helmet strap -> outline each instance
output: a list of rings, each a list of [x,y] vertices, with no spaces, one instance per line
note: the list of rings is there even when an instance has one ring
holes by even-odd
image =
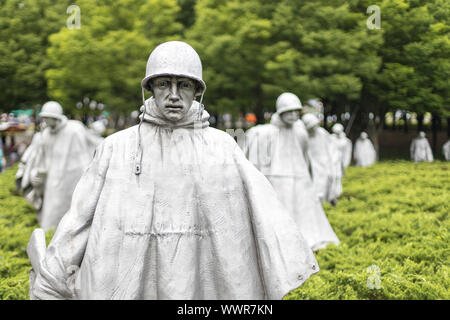
[[[143,153],[141,143],[141,136],[140,129],[145,117],[146,113],[146,106],[145,93],[143,88],[140,89],[142,89],[142,93],[143,107],[144,108],[142,117],[141,118],[138,127],[137,144],[134,171],[135,175],[137,175],[141,174],[142,170],[142,157]]]
[[[199,109],[197,119],[199,121],[201,121],[202,116],[204,109],[204,107],[202,103],[204,94],[204,91],[201,95],[199,103]]]

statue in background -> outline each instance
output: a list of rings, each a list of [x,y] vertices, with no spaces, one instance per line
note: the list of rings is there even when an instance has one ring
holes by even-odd
[[[443,154],[446,161],[450,161],[450,139],[443,145],[442,150]]]
[[[38,217],[38,221],[40,221],[40,215],[42,206],[44,187],[43,185],[33,186],[31,182],[31,171],[36,168],[37,164],[36,160],[40,158],[40,152],[42,152],[41,143],[41,132],[36,132],[33,136],[32,140],[30,144],[25,151],[20,160],[17,171],[15,177],[16,189],[22,192],[23,197],[35,208]]]
[[[333,132],[332,136],[334,139],[335,143],[340,151],[341,155],[341,160],[342,176],[344,176],[346,168],[350,165],[352,157],[352,143],[350,139],[345,134],[343,125],[339,123],[333,124],[332,131]]]
[[[362,132],[359,138],[356,140],[354,148],[354,155],[355,165],[358,166],[365,167],[373,165],[376,161],[376,153],[375,149],[366,132]]]
[[[104,139],[103,136],[106,130],[106,127],[102,120],[98,120],[90,124],[88,132],[89,133],[88,137],[89,143],[91,147],[91,154],[93,155],[96,148]]]
[[[277,193],[279,198],[288,210],[313,251],[323,248],[330,243],[339,244],[339,241],[331,227],[323,210],[322,205],[317,195],[309,172],[308,137],[304,124],[299,118],[302,107],[300,100],[296,95],[287,92],[280,95],[275,103],[277,112],[272,115],[270,124],[256,126],[247,131],[245,153],[247,157],[269,180]]]
[[[45,128],[33,140],[26,164],[25,174],[22,178],[22,188],[28,188],[24,195],[38,208],[38,220],[42,228],[46,230],[57,226],[62,217],[70,207],[73,192],[78,181],[92,159],[90,152],[87,129],[81,122],[74,120],[69,120],[63,114],[61,105],[53,101],[49,101],[43,105],[40,116],[46,124]],[[43,198],[38,201],[38,197]]]
[[[302,116],[302,121],[303,121],[308,133],[308,154],[311,162],[312,176],[316,191],[319,197],[322,202],[328,202],[334,205],[337,203],[337,199],[342,192],[342,188],[341,179],[342,175],[341,162],[341,157],[340,152],[333,142],[330,134],[323,128],[319,126],[319,119],[314,115],[309,113]]]
[[[428,141],[426,137],[425,132],[421,131],[420,130],[418,137],[417,137],[413,139],[411,144],[410,149],[411,160],[415,162],[420,162],[424,161],[431,162],[434,160],[432,151]]]

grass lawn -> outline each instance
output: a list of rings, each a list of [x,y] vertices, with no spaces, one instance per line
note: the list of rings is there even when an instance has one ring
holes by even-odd
[[[450,299],[449,289],[450,279],[449,243],[450,163],[440,162],[415,164],[408,161],[385,161],[368,168],[350,167],[344,180],[344,193],[336,207],[326,206],[325,210],[332,225],[341,242],[339,246],[331,245],[316,254],[321,269],[319,273],[311,277],[303,286],[287,295],[285,299]],[[0,174],[0,299],[28,299],[28,272],[31,267],[26,254],[26,247],[32,230],[38,226],[33,208],[15,191],[14,184],[15,167]]]

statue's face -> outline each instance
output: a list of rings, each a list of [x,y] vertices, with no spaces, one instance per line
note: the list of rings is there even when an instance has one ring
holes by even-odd
[[[196,93],[196,82],[191,79],[183,77],[167,76],[163,76],[153,79],[151,86],[156,105],[166,119],[173,122],[177,122],[183,119],[191,107]]]
[[[314,126],[310,126],[306,127],[307,131],[309,135],[314,135],[316,127],[318,126],[316,125],[312,125]]]
[[[50,127],[51,129],[55,129],[59,121],[59,120],[55,118],[46,117],[44,118],[43,119],[44,123],[45,121],[46,126]]]
[[[280,116],[281,120],[286,124],[289,125],[293,125],[298,119],[299,121],[300,111],[298,110],[291,110],[293,111],[289,111],[283,112]]]

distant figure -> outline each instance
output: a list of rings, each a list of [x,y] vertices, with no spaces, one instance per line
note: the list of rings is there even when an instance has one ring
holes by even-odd
[[[355,141],[354,154],[355,165],[358,166],[365,167],[373,165],[376,161],[376,153],[375,149],[366,132],[362,132],[359,138]]]
[[[90,124],[88,132],[89,133],[88,138],[90,142],[91,148],[91,154],[94,155],[94,152],[97,146],[104,140],[103,136],[104,132],[105,134],[106,128],[103,122],[103,121],[98,120]]]
[[[40,116],[46,124],[45,129],[41,132],[38,155],[34,162],[30,171],[30,181],[32,186],[38,190],[42,190],[42,206],[40,214],[38,212],[38,220],[42,228],[46,230],[57,226],[60,220],[70,207],[73,192],[78,181],[92,159],[91,148],[88,138],[88,133],[87,129],[81,122],[74,120],[69,120],[63,114],[61,105],[53,100],[44,104],[41,111]]]
[[[421,131],[420,130],[419,135],[419,136],[414,139],[413,140],[411,144],[410,149],[411,160],[415,162],[420,162],[424,161],[431,162],[434,160],[432,151],[428,141],[426,137],[425,132]]]
[[[450,161],[450,138],[443,146],[442,151],[444,155],[444,157],[446,161]]]
[[[334,205],[337,203],[337,199],[342,191],[341,181],[342,171],[340,167],[340,152],[334,145],[330,134],[323,128],[319,126],[319,120],[314,114],[305,114],[302,118],[308,133],[308,155],[311,161],[311,168],[313,181],[318,195],[322,202],[328,202]]]
[[[0,172],[3,172],[3,168],[6,167],[6,160],[3,153],[3,143],[0,139]]]
[[[273,186],[280,199],[298,225],[300,231],[307,241],[312,250],[316,250],[326,247],[330,242],[338,245],[339,241],[328,221],[316,191],[309,171],[308,142],[308,136],[303,122],[299,120],[300,110],[303,108],[299,99],[296,95],[286,92],[279,96],[276,102],[276,113],[272,116],[270,124],[255,126],[247,131],[247,142],[245,150],[246,157],[266,176]]]
[[[342,175],[345,176],[345,169],[350,165],[352,157],[352,141],[346,136],[343,125],[337,122],[332,128],[333,134],[332,136],[341,153]]]

